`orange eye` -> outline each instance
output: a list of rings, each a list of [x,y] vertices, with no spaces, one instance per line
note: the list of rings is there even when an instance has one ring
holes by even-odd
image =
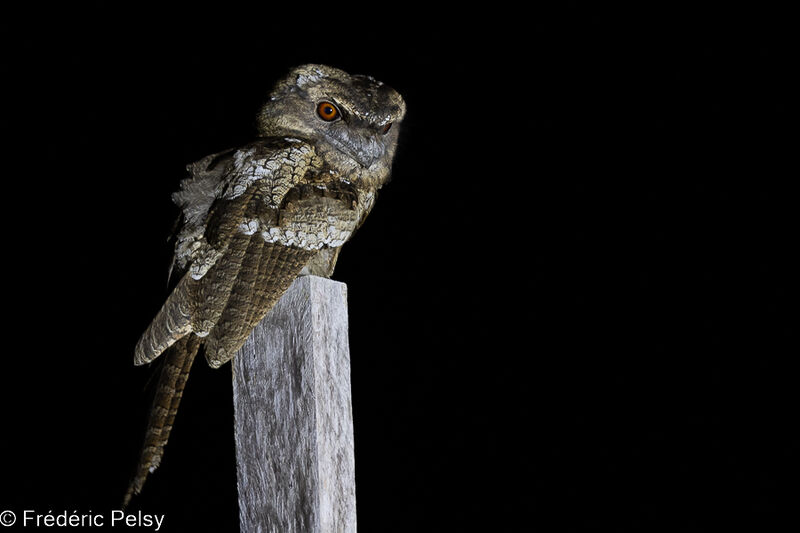
[[[333,103],[327,102],[320,102],[317,107],[317,112],[320,117],[321,118],[326,121],[332,121],[339,117],[339,111]]]

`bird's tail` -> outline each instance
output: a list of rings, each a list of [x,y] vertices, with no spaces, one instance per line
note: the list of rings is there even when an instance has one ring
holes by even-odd
[[[127,506],[133,495],[140,492],[148,474],[154,471],[159,466],[191,367],[200,346],[201,338],[191,333],[179,339],[167,351],[150,414],[144,442],[136,473],[128,488],[123,501],[123,508]]]

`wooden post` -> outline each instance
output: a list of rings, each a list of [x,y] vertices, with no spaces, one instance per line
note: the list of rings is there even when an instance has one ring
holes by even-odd
[[[302,276],[296,280],[276,305],[254,330],[233,361],[235,428],[241,532],[312,533],[356,532],[354,457],[346,284],[314,276]]]

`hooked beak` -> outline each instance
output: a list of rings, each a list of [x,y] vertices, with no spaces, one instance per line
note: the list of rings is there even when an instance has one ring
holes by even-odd
[[[341,151],[349,156],[363,168],[369,168],[377,161],[384,156],[386,148],[383,142],[372,136],[358,136],[348,136],[343,139],[332,139],[336,145]]]

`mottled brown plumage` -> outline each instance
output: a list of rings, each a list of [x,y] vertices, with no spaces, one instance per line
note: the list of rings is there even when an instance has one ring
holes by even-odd
[[[187,167],[190,175],[172,197],[184,215],[176,240],[174,268],[180,280],[138,342],[134,360],[137,365],[148,363],[166,351],[166,360],[162,370],[137,472],[124,498],[125,506],[141,489],[148,474],[159,465],[191,365],[200,350],[214,369],[231,360],[254,328],[301,273],[331,276],[340,248],[362,223],[374,204],[378,189],[388,180],[405,105],[398,93],[370,77],[351,75],[325,65],[305,65],[294,69],[277,83],[259,115],[259,138],[246,146],[211,155]]]

